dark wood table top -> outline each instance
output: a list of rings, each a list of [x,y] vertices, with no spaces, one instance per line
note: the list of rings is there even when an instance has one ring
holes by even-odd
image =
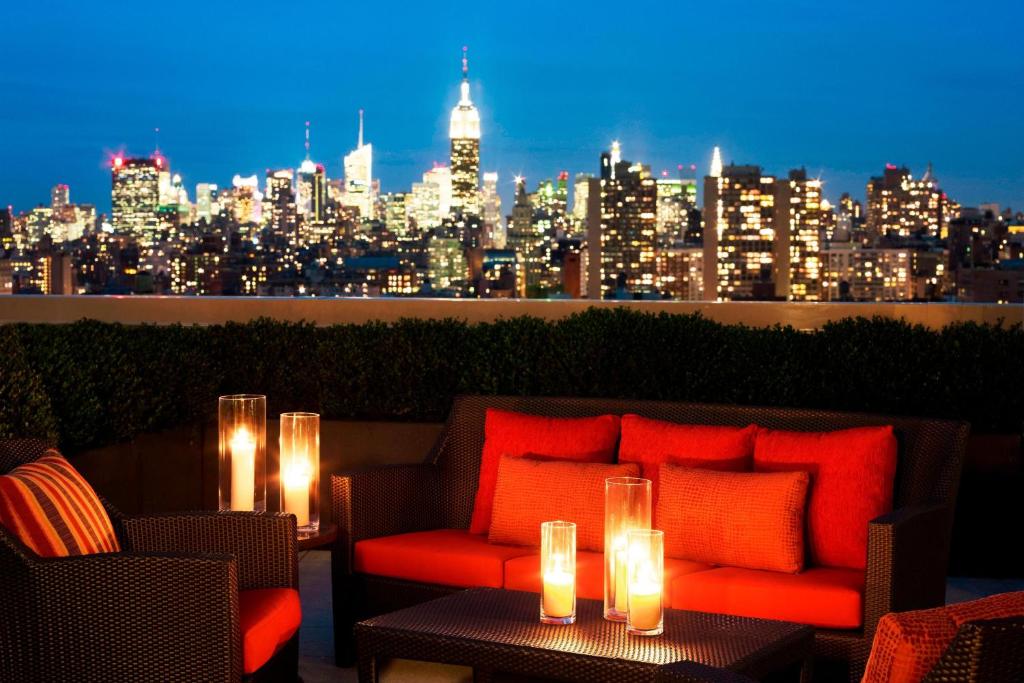
[[[665,610],[664,635],[652,637],[629,635],[623,623],[604,620],[601,602],[581,599],[577,603],[577,623],[568,626],[544,625],[539,622],[539,594],[489,589],[472,589],[361,622],[356,627],[361,659],[386,656],[464,664],[496,670],[548,675],[553,671],[570,673],[568,680],[598,675],[601,680],[657,680],[658,671],[665,665],[686,662],[758,676],[809,658],[814,630],[804,625],[715,614],[673,610]]]

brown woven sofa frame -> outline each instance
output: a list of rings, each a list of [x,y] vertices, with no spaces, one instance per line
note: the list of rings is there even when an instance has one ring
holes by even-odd
[[[953,641],[935,666],[924,679],[924,683],[1017,683],[1024,680],[1024,616],[969,622],[961,625]]]
[[[116,553],[59,558],[40,558],[0,526],[0,681],[177,681],[230,682],[242,680],[242,649],[239,625],[239,589],[298,587],[295,516],[272,513],[229,513],[203,512],[127,518],[104,500],[123,551]],[[248,680],[285,681],[297,678],[298,634]],[[35,439],[0,440],[0,474],[38,458],[49,445]]]
[[[491,407],[548,416],[573,417],[630,413],[679,423],[744,426],[753,423],[776,429],[819,431],[874,425],[894,425],[900,445],[895,489],[894,511],[870,522],[863,628],[855,630],[817,629],[815,643],[815,671],[830,678],[843,675],[858,680],[863,671],[878,620],[886,613],[943,605],[951,523],[969,428],[965,422],[816,410],[611,399],[486,396],[457,396],[442,434],[423,464],[384,467],[332,476],[333,513],[339,530],[332,561],[336,664],[351,665],[355,660],[352,626],[357,621],[451,593],[453,588],[360,574],[353,571],[353,545],[360,540],[415,531],[443,528],[468,529],[478,480],[486,409]]]

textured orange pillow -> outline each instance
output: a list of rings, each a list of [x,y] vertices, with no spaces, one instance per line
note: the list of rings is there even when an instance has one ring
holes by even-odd
[[[916,683],[924,678],[937,663],[954,638],[959,626],[969,622],[1019,616],[1024,616],[1024,592],[1014,592],[933,609],[886,614],[878,623],[869,659],[862,683]]]
[[[532,546],[540,546],[540,524],[545,521],[564,520],[577,524],[577,549],[602,551],[604,543],[604,506],[605,480],[610,477],[637,477],[640,469],[636,464],[609,464],[548,461],[529,458],[503,457],[500,462],[491,523],[488,540],[493,543]]]
[[[657,500],[660,466],[665,463],[721,471],[749,471],[751,467],[757,426],[740,427],[682,424],[646,418],[633,414],[625,414],[621,420],[621,437],[618,454],[618,462],[637,462],[641,464],[643,477],[652,480],[653,499]]]
[[[616,414],[585,418],[553,418],[493,409],[487,409],[485,420],[485,443],[482,453],[479,480],[469,531],[481,534],[488,533],[491,523],[491,514],[500,458],[504,456],[520,457],[526,455],[569,461],[610,463],[614,462],[619,433],[619,418]]]
[[[661,491],[657,505],[658,526],[665,532],[665,556],[720,565],[794,573],[801,571],[804,563],[804,518],[809,479],[806,472],[770,473],[765,474],[720,472],[664,465],[661,472]]]
[[[0,477],[0,524],[17,537],[40,557],[59,557],[120,551],[119,545],[108,515],[94,490],[68,462],[56,451],[50,450],[37,460],[17,467]]]
[[[861,569],[866,567],[868,525],[871,520],[892,510],[894,481],[897,461],[897,441],[891,426],[857,428],[827,432],[800,432],[760,429],[755,440],[754,469],[761,472],[801,470],[811,473],[811,487],[807,518],[809,559],[812,565]]]

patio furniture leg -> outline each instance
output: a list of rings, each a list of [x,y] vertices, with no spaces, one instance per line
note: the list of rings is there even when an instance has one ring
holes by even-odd
[[[376,657],[359,654],[357,662],[357,674],[359,683],[378,683],[379,679],[379,674]]]

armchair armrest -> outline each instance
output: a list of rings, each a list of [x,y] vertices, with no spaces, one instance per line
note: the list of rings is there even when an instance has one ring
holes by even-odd
[[[874,519],[869,523],[864,625],[866,639],[869,643],[880,618],[889,612],[929,608],[944,604],[950,533],[950,509],[944,505],[904,507]]]
[[[277,513],[203,511],[177,514],[131,517],[121,520],[126,544],[132,551],[203,553],[219,553],[236,557],[238,566],[238,583],[241,590],[260,588],[298,588],[296,519],[293,515]]]
[[[0,680],[21,680],[185,680],[236,681],[241,677],[242,653],[240,639],[236,561],[227,555],[186,555],[123,553],[56,558],[25,558],[0,547],[0,561],[17,569],[6,575],[0,590]]]
[[[357,540],[437,528],[441,525],[440,506],[440,481],[437,467],[431,463],[389,466],[331,476],[332,503],[335,522],[339,530],[336,549],[344,553],[345,565],[351,571],[352,549]]]

